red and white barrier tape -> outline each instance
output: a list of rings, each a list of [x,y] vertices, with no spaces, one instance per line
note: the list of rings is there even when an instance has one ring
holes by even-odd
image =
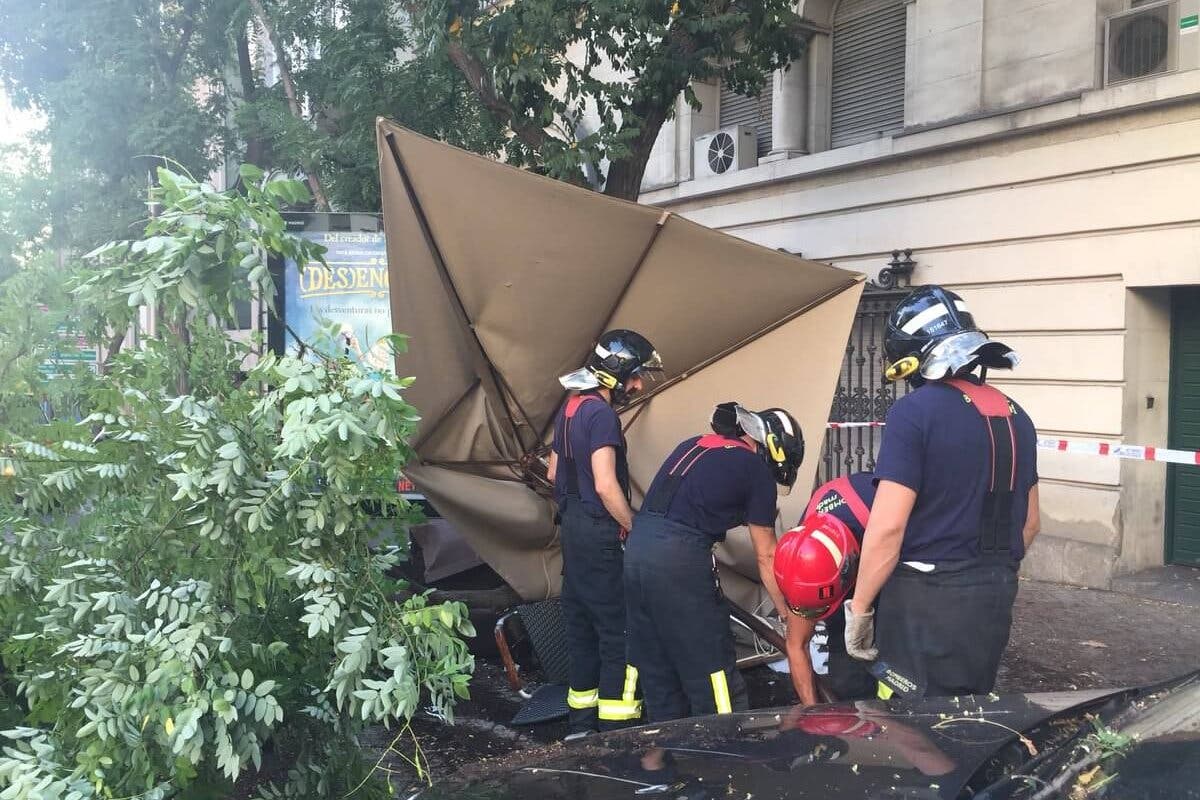
[[[1104,442],[1084,442],[1060,439],[1038,438],[1038,448],[1078,454],[1116,457],[1124,459],[1194,465],[1200,464],[1200,452],[1137,445],[1111,444]]]
[[[1036,441],[1039,449],[1084,455],[1105,456],[1131,460],[1192,465],[1200,465],[1200,452],[1147,446],[1120,444],[1112,444],[1105,442],[1092,442],[1042,437]],[[879,428],[886,426],[884,422],[829,422],[826,427],[833,429]]]

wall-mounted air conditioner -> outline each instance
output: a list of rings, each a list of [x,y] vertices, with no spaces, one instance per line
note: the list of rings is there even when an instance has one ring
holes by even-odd
[[[1169,0],[1165,2],[1137,4],[1134,8],[1108,18],[1105,23],[1104,84],[1109,85],[1139,79],[1174,71],[1177,67],[1180,26],[1179,0]]]
[[[695,177],[700,178],[725,174],[756,166],[758,162],[756,132],[752,126],[739,124],[720,129],[697,137],[694,142],[694,161]]]

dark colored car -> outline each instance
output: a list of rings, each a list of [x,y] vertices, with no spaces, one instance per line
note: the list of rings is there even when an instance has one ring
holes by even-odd
[[[433,787],[418,796],[423,800],[504,800],[522,798],[561,798],[567,800],[666,798],[673,800],[766,800],[770,798],[862,798],[874,800],[975,798],[979,800],[1146,800],[1200,798],[1200,672],[1159,686],[1133,690],[948,698],[791,708],[689,719],[598,736],[539,755],[515,759],[501,770]]]

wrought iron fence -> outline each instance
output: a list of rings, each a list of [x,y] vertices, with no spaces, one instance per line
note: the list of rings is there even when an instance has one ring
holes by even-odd
[[[829,417],[830,422],[859,422],[883,420],[892,403],[909,390],[906,383],[890,383],[883,378],[883,343],[886,320],[898,301],[908,293],[908,289],[873,289],[868,287],[860,302],[847,346]],[[821,462],[818,467],[817,484],[854,472],[874,469],[883,430],[876,428],[830,429],[825,434]]]

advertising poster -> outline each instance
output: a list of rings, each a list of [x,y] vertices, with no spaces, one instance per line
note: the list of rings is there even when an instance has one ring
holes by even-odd
[[[392,333],[385,239],[381,232],[322,232],[306,231],[299,235],[324,246],[327,266],[315,262],[298,267],[292,260],[286,262],[284,274],[285,314],[287,324],[299,338],[310,344],[317,339],[316,333],[322,319],[338,324],[338,345],[350,356],[371,369],[393,372],[394,366],[389,346],[380,338]],[[286,334],[286,351],[295,355],[299,348],[291,332]]]
[[[52,355],[39,365],[39,370],[46,378],[54,378],[72,374],[77,368],[81,367],[93,373],[98,372],[98,349],[87,340],[86,336],[69,322],[64,322],[56,327],[57,342]],[[49,313],[49,308],[41,305],[38,309],[44,313]]]

